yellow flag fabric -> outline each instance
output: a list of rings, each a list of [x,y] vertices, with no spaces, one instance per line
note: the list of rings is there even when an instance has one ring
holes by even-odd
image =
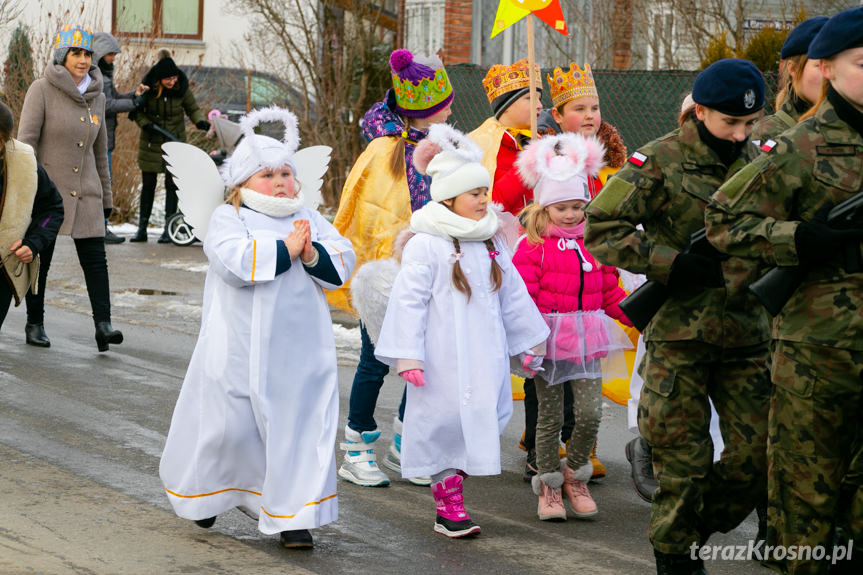
[[[500,0],[493,27],[491,38],[495,37],[499,33],[532,13],[554,29],[564,35],[568,35],[568,29],[562,11],[559,0]]]

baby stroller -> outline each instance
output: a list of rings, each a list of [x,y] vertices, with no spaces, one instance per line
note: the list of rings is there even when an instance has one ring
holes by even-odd
[[[242,131],[239,125],[215,114],[211,113],[210,118],[212,123],[212,127],[219,144],[219,151],[211,152],[210,156],[216,165],[220,166],[223,162],[232,152],[242,137]],[[180,246],[188,246],[198,240],[191,227],[185,220],[182,212],[178,211],[168,218],[166,227],[168,236],[173,244]]]

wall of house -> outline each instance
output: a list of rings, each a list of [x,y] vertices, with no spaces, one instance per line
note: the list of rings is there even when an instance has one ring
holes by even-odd
[[[243,35],[248,27],[243,18],[226,10],[229,0],[204,0],[203,34],[201,40],[149,39],[125,39],[118,35],[121,46],[136,50],[167,48],[171,50],[178,64],[197,64],[209,66],[231,66],[235,49],[242,46]],[[29,27],[36,61],[48,63],[53,47],[53,37],[59,23],[83,24],[90,27],[95,31],[110,31],[112,18],[112,0],[23,0],[21,4],[23,9],[16,22],[0,23],[0,54],[5,59],[11,33],[19,22]]]

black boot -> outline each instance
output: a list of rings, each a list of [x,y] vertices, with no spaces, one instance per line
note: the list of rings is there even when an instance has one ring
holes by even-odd
[[[95,337],[98,349],[101,353],[109,349],[109,344],[121,344],[123,341],[123,335],[121,331],[113,329],[109,320],[104,322],[96,322],[95,325],[96,328]]]
[[[148,238],[147,235],[147,231],[146,227],[140,227],[140,225],[135,235],[130,238],[129,242],[147,242]]]
[[[216,519],[216,516],[200,520],[193,521],[201,528],[208,529],[214,525]]]
[[[169,236],[166,228],[162,233],[158,239],[157,242],[160,244],[172,243],[172,241]]]
[[[34,324],[28,322],[25,326],[26,343],[34,346],[47,348],[50,347],[51,343],[45,332],[43,323]]]
[[[311,549],[314,545],[312,536],[309,530],[302,529],[302,530],[281,531],[280,538],[281,543],[285,548],[292,549]]]
[[[109,221],[105,220],[105,228],[106,232],[105,237],[105,244],[119,244],[125,242],[126,238],[124,237],[118,236],[111,231],[108,227],[108,222]]]
[[[663,554],[654,548],[654,553],[657,571],[657,575],[708,575],[700,558],[693,559],[690,554]]]
[[[639,436],[630,441],[626,446],[626,457],[631,465],[631,470],[632,482],[637,494],[644,500],[651,503],[654,492],[658,489],[658,483],[654,476],[652,465],[652,450],[649,444],[644,438]]]

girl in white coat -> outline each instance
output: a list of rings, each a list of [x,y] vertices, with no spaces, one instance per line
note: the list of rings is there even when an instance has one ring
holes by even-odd
[[[320,214],[305,207],[294,176],[297,169],[292,159],[297,143],[295,117],[285,110],[286,143],[249,131],[221,170],[226,183],[234,188],[227,204],[220,205],[212,214],[203,247],[210,263],[205,285],[201,329],[174,413],[160,467],[160,475],[175,512],[205,528],[212,526],[217,515],[235,507],[258,519],[258,529],[265,534],[281,533],[282,545],[293,549],[313,546],[309,529],[334,521],[338,515],[334,449],[338,418],[338,398],[336,352],[329,309],[322,288],[335,289],[350,276],[355,260],[351,245]]]
[[[500,436],[512,413],[509,367],[509,356],[531,354],[539,364],[549,330],[529,296],[500,235],[497,214],[488,208],[489,175],[480,162],[483,153],[464,135],[443,124],[435,124],[414,152],[416,168],[431,175],[431,201],[411,215],[411,230],[416,234],[404,247],[401,269],[394,284],[375,354],[381,361],[396,367],[398,373],[409,382],[402,440],[402,476],[407,477],[431,475],[437,514],[434,530],[451,538],[478,534],[481,528],[472,521],[463,506],[462,483],[466,476],[500,474]]]

